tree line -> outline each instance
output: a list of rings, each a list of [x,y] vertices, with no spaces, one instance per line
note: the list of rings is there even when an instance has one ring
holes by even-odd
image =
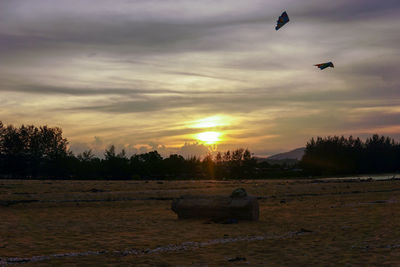
[[[173,154],[168,157],[164,158],[156,151],[140,154],[135,154],[128,158],[124,149],[117,153],[114,144],[104,151],[104,158],[96,157],[90,149],[75,156],[68,148],[68,140],[62,136],[62,130],[57,127],[53,128],[45,126],[36,127],[32,125],[17,127],[10,125],[4,125],[0,120],[0,178],[34,179],[170,179],[228,179],[251,178],[262,176],[262,172],[273,174],[269,170],[278,171],[282,167],[278,165],[271,166],[266,162],[258,163],[249,150],[241,148],[233,151],[219,152],[214,155],[209,154],[202,159],[196,156],[185,158],[177,154]]]
[[[156,151],[133,155],[128,157],[123,149],[118,153],[113,145],[105,149],[103,158],[96,157],[90,149],[75,156],[68,148],[68,140],[62,136],[62,130],[57,127],[22,125],[18,128],[11,125],[4,125],[0,120],[0,178],[37,179],[249,179],[303,177],[326,175],[346,175],[368,173],[398,172],[400,165],[400,144],[392,138],[376,135],[363,141],[358,138],[338,136],[312,138],[307,144],[303,158],[296,164],[292,165],[280,164],[272,164],[267,161],[256,159],[248,149],[240,148],[232,151],[220,152],[200,158],[195,156],[187,158],[174,154],[164,158]]]
[[[304,155],[299,165],[304,171],[304,173],[312,175],[327,175],[383,173],[393,173],[399,171],[400,167],[400,144],[390,137],[380,136],[376,134],[362,142],[359,138],[339,136],[327,137],[323,138],[319,137],[316,139],[312,138],[307,144]]]

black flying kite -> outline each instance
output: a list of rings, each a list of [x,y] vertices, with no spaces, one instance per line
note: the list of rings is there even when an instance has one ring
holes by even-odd
[[[275,29],[278,30],[287,23],[289,22],[289,18],[285,10],[279,18],[278,17],[277,23],[277,27],[276,25]]]
[[[324,63],[313,65],[316,66],[321,70],[325,69],[326,68],[330,67],[334,68],[334,66],[332,62],[326,62],[328,63]]]

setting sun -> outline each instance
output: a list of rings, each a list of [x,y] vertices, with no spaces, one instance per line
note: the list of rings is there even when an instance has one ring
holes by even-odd
[[[219,141],[220,141],[220,139],[221,133],[210,131],[206,132],[203,132],[196,135],[196,138],[201,141],[206,143],[207,144],[213,144]]]

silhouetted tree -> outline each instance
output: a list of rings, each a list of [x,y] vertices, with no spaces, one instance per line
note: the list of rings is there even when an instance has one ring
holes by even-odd
[[[96,179],[105,178],[102,169],[102,164],[100,159],[93,154],[91,149],[90,149],[83,152],[77,156],[77,158],[79,166],[76,173],[75,174],[77,178],[86,179]]]
[[[105,159],[102,161],[103,165],[104,171],[106,178],[113,179],[129,179],[131,175],[130,176],[129,160],[126,156],[126,152],[123,148],[120,153],[116,155],[115,147],[116,146],[112,145],[107,149],[106,148],[104,155]]]
[[[152,151],[147,153],[137,155],[133,155],[130,160],[131,168],[131,169],[135,169],[141,178],[158,179],[162,179],[163,177],[163,160],[160,154],[156,151]]]
[[[400,168],[400,144],[389,137],[374,135],[363,142],[358,138],[333,136],[312,138],[307,144],[304,156],[298,166],[304,169],[304,173],[292,172],[298,165],[282,164],[270,164],[264,160],[257,162],[248,149],[240,148],[236,150],[216,153],[215,158],[211,153],[202,159],[195,157],[186,159],[179,155],[173,154],[164,159],[157,151],[132,155],[129,160],[124,149],[117,153],[114,144],[104,151],[104,159],[97,158],[89,149],[75,157],[72,152],[68,150],[68,141],[62,135],[62,130],[56,127],[52,128],[45,126],[36,127],[32,125],[17,127],[10,125],[4,125],[0,120],[0,176],[8,178],[59,178],[70,179],[74,178],[85,179],[187,179],[264,178],[291,177],[301,175],[326,175],[349,174],[380,172],[397,172]]]
[[[248,178],[255,177],[257,168],[257,163],[256,159],[253,158],[250,151],[247,149],[246,149],[243,154],[243,158],[242,171],[241,171],[243,179],[244,178]]]
[[[185,166],[185,159],[180,155],[175,154],[171,154],[168,158],[164,159],[163,161],[165,176],[168,179],[181,178],[184,176]]]
[[[202,166],[203,176],[204,178],[215,179],[215,166],[212,155],[210,154],[208,154],[202,161]]]
[[[349,138],[333,136],[324,138],[318,137],[315,141],[313,137],[307,144],[305,152],[300,164],[308,173],[316,175],[339,174],[349,174],[398,171],[400,166],[397,155],[400,155],[399,146],[392,138],[376,135],[374,135],[363,142],[358,138],[354,139],[351,135]]]
[[[32,125],[26,126],[22,125],[19,129],[11,125],[5,126],[1,122],[0,133],[0,156],[3,175],[7,175],[18,178],[34,178],[39,176],[43,177],[56,176],[60,178],[66,176],[68,171],[65,167],[64,162],[73,154],[67,149],[68,141],[62,137],[62,130],[56,127],[52,128],[45,126],[38,128]]]
[[[189,179],[198,179],[203,177],[201,161],[198,157],[194,156],[191,157],[185,160],[184,177],[184,178]]]

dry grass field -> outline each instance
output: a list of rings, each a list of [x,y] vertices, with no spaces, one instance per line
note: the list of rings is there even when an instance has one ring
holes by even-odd
[[[400,180],[376,181],[330,181],[318,182],[306,180],[197,181],[40,181],[0,180],[0,265],[45,266],[49,265],[76,266],[243,266],[375,265],[379,264],[400,265]],[[244,187],[249,194],[259,196],[260,220],[256,222],[241,221],[236,224],[225,224],[211,223],[204,220],[177,220],[177,216],[170,210],[171,200],[182,195],[228,195],[237,187]],[[229,261],[237,257],[238,261]]]

